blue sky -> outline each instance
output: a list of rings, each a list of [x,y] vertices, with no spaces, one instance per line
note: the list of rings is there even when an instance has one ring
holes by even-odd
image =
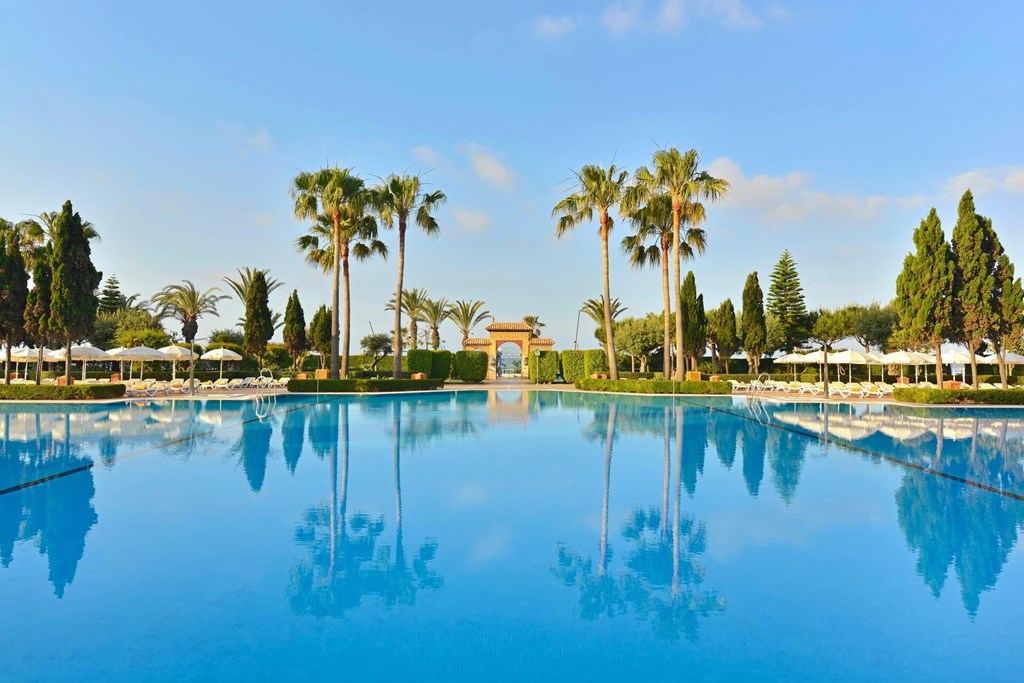
[[[539,314],[560,348],[571,347],[579,303],[600,293],[600,250],[595,228],[582,225],[571,238],[555,241],[550,209],[568,189],[571,170],[587,162],[638,166],[661,144],[700,149],[709,168],[734,184],[729,198],[709,211],[709,251],[692,265],[708,305],[739,296],[746,273],[757,269],[764,280],[784,247],[796,256],[810,307],[889,299],[913,229],[933,204],[950,232],[960,191],[971,185],[1019,268],[1024,270],[1024,142],[1020,133],[1023,6],[1013,3],[928,3],[701,0],[478,3],[439,1],[271,6],[277,3],[6,3],[0,67],[0,215],[12,219],[57,208],[68,197],[103,235],[93,254],[104,274],[116,273],[127,292],[148,295],[185,277],[206,288],[241,266],[266,267],[287,284],[270,301],[280,311],[291,288],[297,288],[307,313],[330,298],[330,279],[304,265],[291,243],[306,228],[293,219],[287,185],[297,171],[338,163],[367,176],[426,171],[428,181],[448,194],[440,238],[410,237],[405,281],[440,297],[482,299],[499,320]],[[383,306],[393,293],[394,260],[353,266],[353,339],[390,325]],[[661,308],[659,273],[631,271],[616,252],[612,265],[612,292],[636,315]],[[220,320],[201,320],[201,333],[234,323],[242,304],[226,302]],[[442,335],[454,349],[459,334],[450,325]],[[592,326],[585,322],[580,337],[590,343]]]

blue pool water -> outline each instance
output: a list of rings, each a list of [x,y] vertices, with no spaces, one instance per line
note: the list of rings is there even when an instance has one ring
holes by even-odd
[[[1017,541],[1024,524],[1024,410],[913,409],[890,406],[762,403],[743,398],[612,397],[550,392],[490,391],[348,398],[282,397],[271,403],[217,401],[88,406],[0,405],[0,681],[88,681],[293,680],[316,675],[345,680],[699,680],[1021,680],[1024,557]]]

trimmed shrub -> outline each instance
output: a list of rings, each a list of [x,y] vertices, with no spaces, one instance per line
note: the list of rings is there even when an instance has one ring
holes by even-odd
[[[584,351],[584,376],[588,378],[597,373],[606,373],[610,370],[607,361],[607,353],[603,350],[599,349],[597,350],[588,350]]]
[[[627,372],[619,372],[620,379],[645,379],[649,380],[658,379],[662,379],[662,372]]]
[[[455,354],[455,365],[456,367],[455,378],[461,381],[475,383],[484,381],[486,379],[488,367],[488,356],[486,352],[480,351],[460,351]]]
[[[264,359],[265,367],[276,369],[290,369],[292,366],[292,359],[286,348],[283,344],[268,344]]]
[[[563,380],[568,383],[574,383],[579,379],[585,376],[585,364],[584,359],[585,351],[575,350],[566,350],[559,353],[559,358]]]
[[[387,379],[310,380],[303,380],[291,379],[288,384],[287,388],[289,392],[300,393],[369,393],[399,391],[417,391],[438,389],[444,386],[444,382],[435,380]]]
[[[429,379],[441,380],[445,380],[449,378],[451,373],[452,353],[446,350],[432,351],[430,372],[428,373]]]
[[[529,377],[531,381],[539,383],[552,383],[556,381],[558,374],[559,367],[558,362],[558,353],[554,351],[541,351],[538,353],[531,353],[529,360]]]
[[[897,387],[894,392],[894,398],[898,401],[908,403],[939,405],[1024,405],[1024,391],[1016,390],[973,390],[969,389],[951,390],[916,388],[905,388]]]
[[[423,373],[430,377],[433,351],[424,349],[416,349],[407,351],[408,365],[410,374],[415,373]]]
[[[588,377],[579,379],[575,384],[577,388],[586,391],[656,394],[700,394],[723,395],[731,394],[731,385],[727,382],[683,381],[679,382],[663,380],[596,380]]]
[[[46,401],[55,400],[90,400],[122,398],[125,394],[125,384],[75,384],[67,386],[26,384],[8,385],[0,384],[0,400]]]

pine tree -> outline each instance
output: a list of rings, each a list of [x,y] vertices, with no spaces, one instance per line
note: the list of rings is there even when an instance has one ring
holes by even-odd
[[[763,295],[760,285],[757,272],[752,272],[747,277],[742,296],[743,304],[741,316],[741,334],[742,344],[748,359],[748,370],[755,374],[759,373],[759,364],[764,352],[767,339],[767,334]]]
[[[283,340],[289,354],[293,359],[293,367],[298,367],[301,361],[301,356],[308,348],[306,336],[304,313],[296,290],[293,291],[286,305],[285,316],[285,322],[283,330]]]
[[[119,310],[126,308],[127,300],[123,293],[121,292],[118,279],[112,274],[107,280],[100,294],[98,308],[98,312],[103,313],[113,313]]]
[[[729,371],[729,359],[738,351],[740,344],[740,339],[737,333],[736,315],[732,301],[727,298],[715,312],[714,321],[714,336],[716,347],[716,354],[727,375]]]
[[[331,314],[325,305],[321,305],[315,312],[311,320],[307,336],[308,344],[311,349],[319,354],[322,369],[326,369],[331,354]]]
[[[777,318],[782,327],[784,340],[783,348],[790,351],[800,345],[807,339],[809,332],[807,327],[808,315],[796,265],[789,251],[785,250],[782,254],[771,275],[771,283],[767,299],[768,311]]]
[[[928,345],[934,349],[936,360],[936,378],[941,386],[943,379],[941,345],[948,336],[953,322],[953,311],[954,265],[950,246],[946,241],[937,212],[933,207],[914,233],[913,238],[916,250],[905,257],[903,269],[897,279],[897,296],[895,304],[904,338],[914,345]]]
[[[98,305],[98,299],[95,292],[101,281],[102,275],[94,266],[91,260],[91,249],[82,219],[73,209],[70,201],[66,201],[60,214],[55,220],[51,229],[51,237],[53,245],[51,265],[52,272],[50,326],[51,333],[62,338],[66,348],[70,348],[73,340],[87,338],[92,331]],[[71,361],[69,353],[65,366],[65,381],[71,383]]]
[[[980,349],[985,337],[991,330],[996,321],[995,273],[998,256],[995,252],[997,241],[991,227],[991,221],[977,214],[971,190],[966,190],[958,205],[958,219],[952,233],[952,253],[954,266],[953,309],[952,338],[966,346],[971,357],[972,381],[974,388],[978,387],[977,366],[975,355]]]
[[[28,274],[26,270],[19,237],[15,229],[6,228],[0,229],[0,335],[5,347],[4,370],[4,383],[10,383],[10,374],[9,370],[12,344],[21,342],[25,335],[24,329],[26,305],[28,293]]]
[[[32,273],[32,280],[33,286],[27,297],[25,317],[25,330],[27,337],[33,340],[38,350],[38,356],[36,366],[36,385],[41,383],[43,348],[50,332],[49,325],[51,302],[51,287],[52,281],[51,258],[52,247],[48,242],[45,246],[41,247],[35,260]]]
[[[266,277],[262,271],[257,271],[251,280],[246,294],[245,307],[245,315],[243,331],[245,352],[257,356],[262,369],[267,344],[274,332],[272,316],[268,303],[268,293]]]

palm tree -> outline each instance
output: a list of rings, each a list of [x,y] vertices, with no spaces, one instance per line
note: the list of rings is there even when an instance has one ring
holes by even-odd
[[[423,307],[423,311],[424,321],[428,326],[431,336],[431,345],[434,350],[440,349],[440,342],[439,327],[450,316],[449,301],[445,298],[441,298],[436,300],[427,300]]]
[[[608,241],[614,222],[609,213],[610,209],[621,204],[625,193],[629,172],[617,169],[613,164],[606,168],[595,165],[585,165],[575,175],[577,182],[577,190],[555,205],[551,215],[558,218],[556,234],[559,238],[581,223],[592,221],[596,212],[599,222],[599,232],[602,244],[603,285],[605,341],[610,377],[616,381],[618,377],[611,314],[608,304],[611,300],[610,289]]]
[[[344,207],[340,218],[337,236],[340,247],[340,256],[343,290],[343,330],[340,343],[340,376],[347,377],[349,368],[351,314],[350,281],[350,258],[354,257],[360,261],[379,255],[386,260],[388,253],[387,246],[378,239],[378,226],[374,217],[366,213],[369,194],[365,191]],[[326,273],[331,271],[334,265],[335,241],[334,222],[331,217],[321,214],[308,232],[295,240],[296,249],[305,254],[306,263],[319,268]]]
[[[669,264],[669,257],[673,231],[673,215],[670,195],[663,193],[652,197],[630,217],[635,231],[622,240],[622,249],[629,257],[631,266],[637,269],[661,265],[663,297],[663,376],[667,379],[672,375],[671,354],[671,310]],[[680,244],[681,259],[688,261],[697,253],[703,254],[706,248],[706,234],[702,228],[697,227],[704,219],[704,208],[701,203],[687,203],[689,217],[685,234]]]
[[[374,208],[384,224],[391,229],[397,221],[399,246],[398,257],[398,275],[396,293],[397,306],[395,306],[393,376],[397,379],[401,377],[401,360],[402,352],[401,325],[406,231],[410,217],[414,217],[415,223],[429,236],[435,236],[440,230],[433,212],[445,204],[448,198],[442,191],[424,192],[420,176],[416,175],[396,175],[392,174],[383,180],[381,184],[373,188]],[[413,344],[415,344],[415,334],[413,334]]]
[[[522,322],[531,326],[531,335],[534,337],[539,337],[541,330],[545,325],[545,323],[541,322],[539,316],[529,315],[522,318]]]
[[[411,290],[403,290],[400,309],[409,319],[409,332],[410,348],[415,350],[417,346],[418,332],[418,323],[425,321],[425,307],[430,300],[425,289],[415,288]],[[396,310],[394,296],[385,307],[386,312]]]
[[[353,202],[364,202],[365,181],[351,173],[351,169],[334,167],[311,172],[300,172],[293,180],[290,192],[294,202],[294,214],[297,220],[317,221],[320,215],[325,215],[331,220],[333,231],[333,245],[331,351],[330,379],[338,379],[340,370],[339,345],[339,291],[341,275],[342,238],[342,219],[348,205]]]
[[[603,326],[604,308],[605,310],[603,295],[598,298],[586,300],[580,310],[584,313],[599,326]],[[613,323],[624,312],[629,308],[622,305],[618,297],[611,300],[610,308],[611,316]]]
[[[481,310],[486,303],[482,301],[459,300],[449,305],[449,317],[458,328],[462,336],[462,342],[465,343],[474,327],[482,322],[490,316],[490,312],[486,310]]]
[[[653,171],[642,166],[635,173],[636,183],[626,194],[623,204],[624,212],[632,216],[655,194],[668,194],[671,202],[672,218],[672,255],[677,301],[675,318],[676,328],[676,356],[675,379],[682,380],[685,360],[683,349],[683,323],[681,305],[681,228],[688,203],[696,202],[700,197],[714,202],[729,190],[729,183],[723,179],[715,178],[699,168],[701,160],[698,153],[692,149],[683,154],[673,147],[658,150],[653,154],[652,163]]]
[[[267,289],[268,295],[285,284],[269,275],[269,269],[259,269],[246,267],[237,269],[238,276],[237,280],[227,277],[222,278],[225,283],[229,286],[237,297],[239,301],[244,301],[247,293],[250,282],[257,273],[262,272],[267,282]]]
[[[201,293],[190,280],[185,279],[183,284],[169,285],[151,299],[155,304],[182,323],[182,333],[186,343],[191,347],[198,331],[198,319],[204,315],[217,315],[217,303],[231,297],[220,293],[219,287],[212,287]],[[194,378],[195,361],[191,359],[189,367],[190,391]]]

